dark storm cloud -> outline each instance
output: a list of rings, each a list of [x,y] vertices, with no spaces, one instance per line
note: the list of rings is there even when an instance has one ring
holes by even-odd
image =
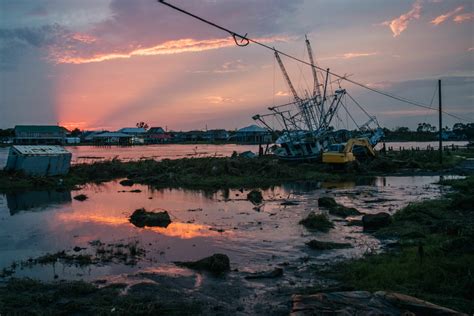
[[[0,29],[0,42],[8,42],[12,43],[16,42],[18,43],[27,44],[36,47],[40,47],[51,44],[55,42],[66,33],[66,30],[58,24],[53,25],[46,25],[39,27],[27,27],[12,29]]]
[[[143,40],[154,43],[182,38],[189,38],[200,39],[227,35],[210,27],[173,10],[155,0],[142,0],[138,1],[114,0],[110,6],[114,17],[97,26],[94,33],[108,37],[112,40],[124,39],[137,40]],[[248,0],[198,1],[172,1],[175,5],[239,32],[260,36],[276,34],[283,31],[291,31],[291,27],[298,23],[284,23],[287,18],[293,14],[303,1],[297,0],[292,1],[284,0],[262,0],[258,1]]]

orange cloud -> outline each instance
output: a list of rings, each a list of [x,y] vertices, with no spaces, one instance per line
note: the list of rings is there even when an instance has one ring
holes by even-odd
[[[374,56],[380,54],[377,52],[347,52],[349,53],[339,54],[331,57],[327,57],[319,58],[319,60],[325,60],[344,59],[350,59],[364,57]]]
[[[93,43],[97,41],[97,38],[91,35],[82,33],[76,33],[72,35],[71,38],[77,41],[84,43],[89,44]]]
[[[465,8],[462,6],[460,6],[455,9],[451,11],[444,14],[440,15],[433,19],[430,23],[435,24],[433,25],[438,25],[444,22],[452,16],[457,14],[463,10]]]
[[[282,96],[286,97],[291,95],[287,92],[283,91],[279,91],[277,92],[276,92],[275,96]]]
[[[462,23],[470,20],[474,18],[474,13],[466,13],[464,14],[458,15],[453,18],[454,22],[458,23]]]
[[[377,55],[379,53],[375,52],[371,52],[369,53],[346,53],[342,55],[342,58],[347,59],[355,58],[360,57],[364,57]]]
[[[73,49],[63,49],[60,47],[53,47],[51,53],[51,59],[57,63],[81,64],[106,61],[111,60],[129,58],[136,56],[168,55],[189,52],[199,52],[234,46],[235,46],[235,40],[231,37],[226,38],[202,40],[188,39],[183,39],[168,41],[161,44],[150,47],[144,48],[141,47],[119,52],[95,53],[90,56],[82,57],[78,51]],[[260,38],[257,41],[264,42],[286,41],[290,38],[274,36],[276,37]]]
[[[208,96],[205,98],[209,103],[213,104],[230,103],[232,103],[236,101],[235,99],[227,97],[217,96]]]
[[[412,9],[408,12],[395,19],[383,22],[382,25],[389,26],[392,32],[394,37],[399,36],[402,32],[406,30],[410,21],[415,19],[419,19],[421,14],[422,5],[421,4],[421,0],[416,0],[412,7]]]

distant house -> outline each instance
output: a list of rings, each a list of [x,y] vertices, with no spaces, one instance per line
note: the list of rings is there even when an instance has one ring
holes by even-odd
[[[143,136],[146,132],[147,131],[143,128],[133,127],[128,127],[118,130],[117,132],[126,134],[130,135],[139,136]]]
[[[89,143],[94,141],[94,138],[95,136],[105,132],[107,131],[85,131],[80,135],[81,142],[85,143]]]
[[[14,141],[17,144],[58,144],[64,144],[66,141],[66,136],[68,131],[64,127],[53,125],[17,125],[14,129],[15,136]]]
[[[174,137],[173,139],[178,142],[190,142],[201,141],[203,140],[204,132],[199,130],[192,130],[194,131],[180,132],[174,132]]]
[[[209,130],[204,132],[202,137],[203,137],[204,140],[212,142],[221,141],[225,141],[229,138],[229,134],[226,130],[222,129],[212,129],[214,130]]]
[[[256,125],[251,125],[240,129],[235,132],[235,134],[230,137],[230,139],[239,143],[247,143],[260,144],[258,143],[264,144],[272,142],[272,138],[270,132],[263,128]]]
[[[79,137],[66,137],[66,144],[80,144],[81,140],[81,138]]]
[[[170,133],[165,132],[164,128],[158,127],[152,127],[146,132],[145,137],[145,142],[148,143],[163,143],[171,141],[172,137]]]
[[[129,145],[133,144],[133,138],[136,137],[132,135],[119,132],[104,132],[102,133],[93,135],[92,138],[94,143],[98,144],[111,145]]]

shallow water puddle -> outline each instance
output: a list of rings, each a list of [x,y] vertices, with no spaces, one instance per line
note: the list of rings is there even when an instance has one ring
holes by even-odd
[[[298,284],[305,267],[315,263],[330,263],[335,260],[359,256],[368,251],[376,251],[380,246],[379,241],[367,234],[358,226],[348,226],[348,220],[330,216],[336,226],[328,233],[317,233],[308,231],[297,223],[311,211],[320,212],[317,201],[320,196],[327,195],[334,196],[339,203],[356,208],[365,213],[393,212],[412,201],[439,196],[443,188],[433,183],[439,181],[439,177],[379,177],[369,183],[358,184],[351,182],[329,183],[292,183],[264,190],[264,205],[256,206],[246,200],[247,190],[230,190],[210,192],[170,189],[155,190],[146,186],[136,185],[125,187],[115,181],[99,185],[87,185],[77,191],[67,192],[30,192],[0,195],[0,269],[7,268],[14,262],[25,262],[29,259],[64,250],[71,255],[91,255],[94,264],[63,263],[47,264],[20,264],[15,270],[14,276],[28,276],[44,280],[63,279],[80,279],[89,280],[104,279],[109,281],[121,279],[124,275],[145,276],[155,282],[172,282],[158,275],[168,275],[173,279],[182,279],[187,288],[199,287],[203,281],[193,273],[188,274],[179,268],[174,268],[173,262],[195,260],[216,253],[225,253],[230,257],[232,269],[237,269],[242,274],[273,269],[280,266],[285,267],[284,283]],[[134,210],[143,207],[149,210],[167,210],[173,221],[168,227],[137,228],[129,222],[128,218]],[[327,241],[351,243],[353,248],[324,251],[310,250],[304,243],[312,239]],[[134,257],[129,245],[138,241],[137,247],[144,250],[144,254]],[[82,202],[72,199],[79,194],[86,194],[89,198]],[[255,288],[272,281],[246,282]]]

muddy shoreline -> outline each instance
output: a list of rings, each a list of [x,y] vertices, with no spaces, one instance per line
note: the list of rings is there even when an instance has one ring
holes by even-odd
[[[465,312],[473,312],[468,298],[472,284],[459,282],[469,274],[466,267],[473,260],[472,249],[461,246],[471,242],[470,228],[472,189],[472,176],[464,180],[445,181],[446,189],[429,186],[427,181],[414,186],[396,182],[395,177],[439,175],[466,172],[455,168],[462,159],[454,158],[446,162],[447,170],[435,169],[427,157],[430,168],[410,163],[413,158],[395,159],[395,169],[384,157],[354,170],[329,170],[318,164],[280,164],[269,158],[243,160],[226,158],[206,158],[159,162],[151,161],[127,162],[116,161],[73,167],[71,174],[58,185],[58,179],[19,178],[25,183],[16,187],[26,191],[41,188],[56,191],[76,189],[66,197],[57,197],[58,201],[72,202],[72,207],[60,207],[49,215],[63,222],[69,228],[64,232],[74,241],[70,247],[16,261],[2,271],[0,286],[0,311],[11,312],[53,313],[66,312],[81,314],[111,313],[124,314],[154,313],[177,314],[261,314],[286,315],[292,310],[291,295],[344,290],[393,290],[418,297]],[[230,271],[219,276],[178,266],[172,262],[185,261],[163,237],[176,240],[196,260],[221,251],[230,255]],[[135,227],[128,219],[135,209],[145,207],[150,210],[167,193],[175,205],[169,209],[171,222],[168,227]],[[363,232],[363,215],[382,211],[393,214],[391,224],[375,232]],[[90,237],[98,234],[91,229],[96,221],[122,239],[96,240],[76,232],[68,220],[78,220],[78,227],[88,227]],[[328,231],[314,231],[298,223],[313,211],[330,215]],[[442,292],[433,293],[434,285],[445,281],[430,278],[431,272],[419,272],[445,269],[456,286],[440,288]],[[100,214],[93,209],[104,209],[104,203],[116,200],[117,205],[125,205],[125,201],[138,201],[137,208],[117,209],[113,205]],[[359,188],[355,183],[372,183],[377,174],[389,174],[393,180],[382,179],[385,189],[363,185]],[[393,283],[390,277],[390,267],[417,272]],[[25,276],[31,267],[55,277],[35,281]],[[87,276],[91,270],[112,269],[108,277]],[[189,191],[190,201],[174,187],[194,188],[205,191]],[[416,202],[396,211],[397,199]],[[416,197],[431,191],[435,200],[419,201]],[[253,189],[261,190],[264,200],[249,198]],[[424,265],[419,265],[418,250],[420,244],[424,250]],[[328,195],[336,199],[323,207],[320,199]],[[203,204],[199,193],[218,204]],[[19,222],[29,213],[11,213]],[[398,266],[401,259],[409,259],[413,266]],[[274,185],[286,182],[289,189],[275,189]],[[440,260],[439,254],[457,259],[450,262]],[[146,233],[146,238],[137,239],[133,237],[137,232]],[[130,231],[132,238],[121,235],[121,231]],[[227,245],[231,241],[241,248]],[[365,249],[366,255],[361,257],[360,250]],[[255,257],[263,257],[256,265]],[[451,273],[452,268],[463,273]],[[369,167],[380,171],[368,172]]]

